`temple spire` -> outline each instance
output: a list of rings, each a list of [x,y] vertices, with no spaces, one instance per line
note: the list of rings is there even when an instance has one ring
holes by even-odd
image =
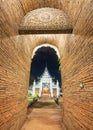
[[[48,72],[49,74],[48,70],[47,63],[46,61],[45,70],[44,72]]]

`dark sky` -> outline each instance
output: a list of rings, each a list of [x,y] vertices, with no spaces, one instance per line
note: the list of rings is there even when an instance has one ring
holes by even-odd
[[[45,67],[47,63],[47,67],[49,72],[51,76],[57,78],[55,79],[59,80],[60,83],[61,81],[61,76],[59,71],[59,67],[58,58],[56,54],[56,51],[53,49],[49,47],[41,47],[41,48],[37,50],[36,54],[33,59],[32,62],[31,66],[31,70],[30,75],[34,77],[36,80],[37,78],[37,77],[41,76],[41,75],[43,72],[45,68]]]

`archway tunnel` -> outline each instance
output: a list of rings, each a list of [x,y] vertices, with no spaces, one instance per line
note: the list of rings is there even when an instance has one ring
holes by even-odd
[[[85,1],[87,0],[80,0],[76,1],[70,0],[68,3],[68,0],[51,0],[53,1],[48,0],[44,1],[44,0],[37,1],[27,0],[23,0],[21,1],[17,0],[11,1],[13,0],[5,1],[1,0],[0,3],[0,17],[1,15],[0,24],[0,82],[0,130],[19,130],[22,126],[26,118],[27,112],[27,93],[29,84],[30,66],[34,48],[45,43],[49,43],[51,45],[55,46],[59,50],[60,56],[61,65],[61,70],[63,89],[63,97],[62,114],[62,118],[63,130],[67,129],[68,130],[77,130],[75,129],[81,130],[85,129],[86,130],[90,129],[91,130],[93,129],[93,21],[93,0]],[[62,10],[64,10],[67,15],[71,21],[73,26],[73,30],[72,34],[49,34],[35,35],[27,34],[19,35],[18,32],[19,26],[23,17],[30,11],[39,8],[43,8],[45,7],[56,8]]]
[[[32,59],[31,67],[30,71],[30,75],[29,94],[32,94],[34,96],[35,91],[34,88],[38,89],[37,90],[37,93],[41,98],[43,89],[45,87],[47,93],[45,94],[49,94],[46,96],[51,97],[52,95],[52,97],[57,95],[57,97],[60,96],[60,92],[62,89],[61,90],[62,85],[60,69],[60,59],[59,54],[57,49],[56,47],[53,48],[48,46],[50,45],[47,44],[43,44],[43,47],[42,45],[38,47],[34,50],[38,50],[36,51],[35,51],[33,56]],[[53,94],[54,90],[56,95]],[[35,87],[34,84],[34,83],[36,83]],[[57,85],[58,82],[58,87]],[[54,49],[56,48],[56,50]],[[55,51],[57,50],[57,52]],[[53,86],[53,90],[52,88]],[[32,90],[34,91],[31,91]]]

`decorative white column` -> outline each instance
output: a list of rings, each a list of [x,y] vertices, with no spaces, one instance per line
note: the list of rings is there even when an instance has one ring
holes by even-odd
[[[50,87],[51,97],[53,97],[53,91],[52,84],[52,80],[50,80]]]
[[[35,87],[36,83],[34,79],[33,86],[33,94],[32,94],[34,97],[35,93]]]
[[[60,92],[59,88],[59,84],[58,79],[56,84],[57,86],[57,98],[59,95],[59,90]]]
[[[42,95],[42,79],[40,82],[40,86],[39,97],[43,96]]]

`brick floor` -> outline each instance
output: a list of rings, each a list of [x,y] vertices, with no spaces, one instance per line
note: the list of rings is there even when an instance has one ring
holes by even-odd
[[[61,123],[62,125],[61,112],[60,106],[57,106],[54,101],[55,100],[51,100],[47,99],[49,100],[40,99],[38,102],[31,107],[29,108],[28,113],[27,119],[21,130],[62,130]]]

